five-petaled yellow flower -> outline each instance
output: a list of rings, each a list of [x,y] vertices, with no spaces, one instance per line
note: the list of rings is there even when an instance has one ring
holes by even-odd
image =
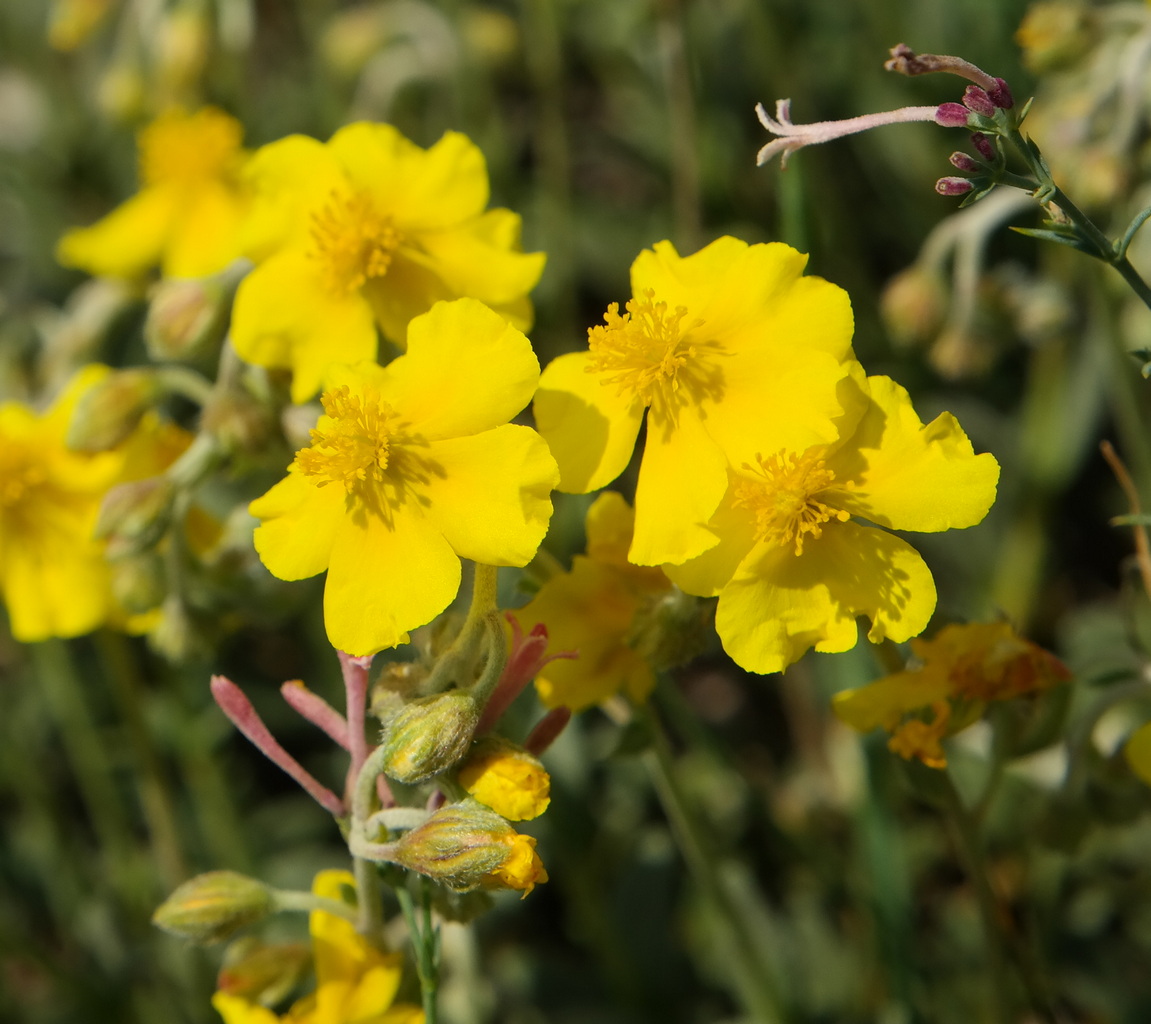
[[[629,559],[638,564],[680,563],[714,546],[717,537],[706,526],[728,486],[724,452],[754,433],[774,448],[802,449],[834,440],[838,384],[847,371],[842,361],[851,355],[852,315],[846,292],[821,279],[801,276],[807,257],[781,243],[752,245],[724,236],[693,255],[682,258],[668,241],[638,256],[631,268],[633,297],[622,314],[612,303],[602,325],[589,330],[589,351],[561,355],[546,368],[534,406],[538,428],[551,446],[561,470],[561,490],[582,493],[604,487],[626,468],[647,409],[647,435],[635,496],[636,523]]]
[[[298,452],[287,477],[249,507],[263,522],[255,532],[256,549],[266,566],[281,579],[303,579],[328,569],[323,606],[328,635],[334,646],[352,655],[367,655],[407,641],[407,631],[428,622],[445,609],[458,592],[461,556],[490,565],[524,565],[532,558],[547,528],[557,471],[543,439],[530,428],[507,423],[529,402],[538,380],[538,363],[525,336],[475,299],[441,303],[410,323],[408,351],[386,367],[367,363],[332,370],[321,417],[310,447]]]
[[[621,690],[634,702],[643,702],[655,686],[655,674],[649,661],[629,643],[642,613],[675,588],[659,568],[632,565],[627,559],[634,523],[634,513],[621,494],[607,490],[596,498],[586,515],[587,555],[575,555],[570,572],[558,574],[546,581],[530,602],[514,614],[526,628],[540,622],[547,626],[550,649],[579,652],[576,659],[554,659],[543,667],[534,682],[542,702],[549,707],[568,706],[575,712],[602,702]]]
[[[240,357],[262,366],[293,369],[292,400],[304,402],[320,390],[326,365],[376,359],[378,327],[393,342],[404,344],[409,322],[441,299],[477,298],[526,331],[533,316],[528,294],[542,274],[544,255],[519,251],[520,217],[507,209],[486,210],[490,189],[482,152],[464,136],[450,131],[426,151],[405,138],[391,125],[360,122],[340,129],[327,144],[297,134],[258,149],[248,169],[257,197],[248,227],[249,253],[259,264],[239,287],[231,335]]]
[[[356,931],[352,923],[334,914],[319,910],[311,913],[309,921],[316,981],[315,991],[299,1000],[282,1016],[260,1004],[222,990],[214,995],[212,1003],[227,1024],[423,1024],[424,1012],[415,1005],[394,1003],[401,978],[402,954],[380,951]],[[313,884],[313,892],[319,896],[339,900],[343,888],[354,888],[354,878],[348,871],[328,870],[318,873]]]
[[[20,642],[37,642],[53,637],[75,637],[109,623],[136,630],[112,596],[112,574],[104,556],[105,544],[93,536],[103,497],[117,484],[158,474],[188,445],[189,435],[150,416],[115,450],[90,454],[68,450],[66,439],[75,409],[82,396],[111,372],[108,367],[92,363],[76,373],[53,405],[42,415],[17,402],[0,403],[0,593],[7,608],[11,633]]]
[[[241,224],[248,208],[247,194],[238,176],[246,155],[241,148],[242,127],[238,121],[219,110],[207,106],[190,115],[177,109],[164,114],[142,129],[138,137],[141,191],[90,227],[69,230],[58,243],[57,256],[62,264],[102,276],[137,278],[159,264],[165,278],[191,278],[207,276],[221,270],[241,255]]]
[[[720,540],[717,546],[684,566],[664,566],[668,575],[688,593],[719,596],[715,625],[726,651],[746,670],[762,673],[780,671],[810,650],[839,653],[857,642],[857,615],[870,618],[869,640],[906,640],[924,630],[936,604],[936,589],[929,569],[915,549],[886,529],[932,532],[971,526],[982,520],[994,500],[999,468],[991,454],[977,455],[954,417],[944,412],[925,427],[916,414],[905,390],[884,376],[860,377],[843,393],[846,407],[837,442],[800,449],[757,446],[754,432],[731,451],[730,483],[722,504],[709,524]]]

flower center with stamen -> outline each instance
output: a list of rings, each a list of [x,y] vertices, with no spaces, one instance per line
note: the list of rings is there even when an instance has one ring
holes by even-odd
[[[311,431],[311,446],[296,453],[295,463],[304,475],[315,478],[316,485],[321,487],[331,482],[341,482],[348,493],[356,493],[384,481],[397,425],[396,415],[390,405],[372,388],[365,388],[364,394],[353,394],[346,384],[322,394],[322,402],[328,420]]]
[[[618,302],[610,304],[604,316],[605,324],[589,329],[590,360],[587,371],[600,374],[602,385],[615,384],[620,395],[631,394],[649,405],[657,393],[675,392],[678,388],[680,373],[696,355],[696,348],[686,337],[689,331],[703,322],[698,321],[685,327],[682,323],[688,311],[682,305],[670,313],[666,302],[654,302],[654,291],[648,289],[641,300],[628,300],[625,314],[619,314]]]
[[[800,455],[791,452],[781,451],[769,457],[756,456],[757,466],[743,465],[753,475],[744,477],[735,485],[734,504],[754,513],[757,537],[775,545],[793,547],[796,556],[801,555],[806,537],[819,538],[823,525],[831,520],[846,521],[851,514],[817,499],[820,493],[835,483],[835,477],[818,455],[820,449],[812,448]]]
[[[385,276],[401,238],[390,217],[380,214],[362,193],[342,194],[333,190],[327,203],[311,217],[310,233],[313,245],[309,255],[319,263],[326,289],[335,294],[348,294],[359,289],[370,279]]]

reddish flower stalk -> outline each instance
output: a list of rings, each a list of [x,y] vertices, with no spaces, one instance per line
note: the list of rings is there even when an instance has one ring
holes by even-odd
[[[559,736],[570,721],[572,716],[571,708],[561,706],[550,710],[537,724],[524,743],[524,747],[528,752],[537,757],[544,753]]]
[[[350,750],[347,720],[321,697],[312,691],[300,680],[291,680],[282,684],[280,692],[286,702],[305,719],[318,727],[345,750]]]
[[[212,694],[217,704],[237,729],[270,760],[284,771],[323,807],[336,817],[346,816],[345,803],[333,792],[318,781],[284,749],[272,735],[250,702],[237,685],[224,676],[212,676],[210,685]]]
[[[545,624],[537,623],[526,636],[517,619],[509,612],[505,616],[512,629],[511,649],[505,666],[490,698],[485,706],[476,729],[476,735],[481,735],[492,728],[511,704],[546,664],[555,659],[570,659],[578,657],[577,652],[570,651],[547,654],[548,633]]]
[[[350,771],[353,776],[357,775],[369,753],[365,730],[365,718],[368,688],[368,673],[373,656],[357,657],[338,651],[346,694],[346,710],[348,745],[352,760]]]

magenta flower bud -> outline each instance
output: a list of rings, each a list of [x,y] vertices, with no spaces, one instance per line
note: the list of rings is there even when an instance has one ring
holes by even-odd
[[[996,86],[988,92],[989,97],[996,107],[1004,109],[1011,109],[1014,105],[1014,98],[1008,85],[1002,78],[995,78]]]
[[[947,176],[939,179],[935,185],[936,193],[947,196],[956,196],[965,194],[974,188],[973,182],[966,178]]]
[[[979,170],[979,165],[970,155],[956,150],[949,158],[949,162],[956,168],[961,171],[972,173]]]
[[[995,160],[995,150],[989,138],[981,132],[974,132],[971,137],[972,144],[982,158],[989,162]]]
[[[961,104],[956,102],[947,102],[940,105],[937,110],[934,119],[936,123],[944,127],[960,128],[968,126],[969,110]]]
[[[973,112],[989,118],[994,116],[995,106],[987,92],[978,86],[974,85],[967,85],[963,97],[963,105]]]

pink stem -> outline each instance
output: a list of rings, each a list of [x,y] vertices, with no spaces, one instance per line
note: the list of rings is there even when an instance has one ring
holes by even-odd
[[[282,684],[280,691],[285,701],[304,718],[322,730],[345,750],[349,750],[348,725],[347,720],[321,697],[312,691],[300,680],[291,680]]]
[[[365,728],[368,693],[368,675],[373,656],[351,656],[342,651],[338,652],[346,693],[347,748],[351,756],[345,791],[347,795],[351,793],[363,765],[374,746],[367,743]],[[382,806],[386,808],[395,805],[395,800],[382,774],[377,780],[377,788]]]
[[[251,703],[237,685],[224,676],[212,676],[210,684],[212,695],[223,712],[241,733],[267,757],[290,776],[317,802],[336,817],[343,817],[347,813],[343,801],[333,792],[318,781],[283,748],[271,734]]]
[[[561,706],[550,710],[537,724],[524,743],[524,747],[528,752],[537,757],[547,750],[568,724],[572,716],[571,709],[565,706]]]

